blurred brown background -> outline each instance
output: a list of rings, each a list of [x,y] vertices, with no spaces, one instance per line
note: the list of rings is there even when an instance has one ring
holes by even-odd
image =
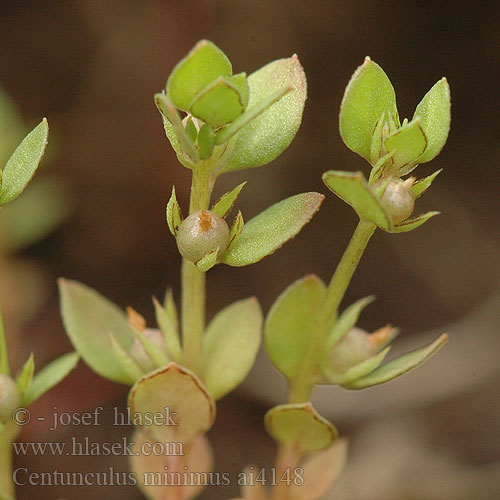
[[[152,295],[162,296],[167,284],[173,284],[178,299],[179,259],[163,213],[173,183],[184,208],[189,196],[189,172],[176,163],[151,96],[162,88],[173,66],[201,38],[211,39],[227,53],[235,71],[252,72],[273,59],[298,54],[307,74],[309,93],[302,127],[292,146],[272,165],[225,176],[217,183],[215,197],[248,178],[238,204],[247,220],[274,202],[303,190],[326,191],[319,176],[327,169],[365,169],[368,165],[344,146],[338,132],[338,108],[349,77],[367,54],[382,66],[395,86],[401,117],[411,117],[419,100],[440,77],[447,76],[452,91],[452,128],[448,143],[438,159],[417,169],[418,178],[444,167],[431,190],[416,204],[419,212],[436,209],[444,213],[419,230],[405,235],[376,234],[343,305],[374,292],[379,300],[365,311],[360,325],[373,329],[391,321],[411,339],[424,330],[449,328],[480,309],[498,289],[499,246],[498,89],[499,6],[496,2],[335,1],[226,0],[214,1],[3,1],[0,5],[0,83],[19,107],[29,127],[46,115],[50,122],[49,157],[38,174],[57,178],[69,188],[73,216],[55,233],[20,256],[40,262],[52,278],[47,280],[50,291],[43,307],[11,339],[14,367],[20,364],[34,347],[39,366],[70,347],[58,318],[55,279],[59,275],[87,283],[122,306],[131,305],[153,322]],[[367,427],[364,410],[334,419],[343,433],[353,437],[353,468],[361,455],[374,457],[362,470],[366,470],[383,455],[400,457],[383,443],[398,442],[390,429],[420,429],[425,436],[405,473],[389,460],[380,475],[395,485],[397,476],[429,477],[426,467],[436,463],[436,489],[405,486],[376,496],[377,478],[367,479],[371,494],[342,483],[338,499],[469,499],[465,489],[450,490],[451,478],[470,474],[475,498],[499,498],[499,491],[491,488],[500,454],[498,372],[494,367],[474,385],[451,392],[410,414],[395,406],[379,414],[385,421],[403,413],[395,425]],[[256,293],[266,313],[276,296],[293,280],[313,271],[327,280],[357,221],[350,209],[330,194],[319,213],[299,237],[259,264],[239,269],[219,266],[209,273],[209,315],[234,300]],[[261,428],[263,409],[247,392],[222,401],[214,434],[218,470],[240,471],[248,462],[271,465],[273,449]],[[40,402],[37,410],[49,412],[55,404],[77,411],[124,402],[125,388],[103,382],[82,366],[72,377]],[[133,488],[85,493],[79,488],[33,489],[21,488],[18,498],[140,498]],[[113,462],[101,456],[94,462],[71,459],[67,470],[99,470]],[[489,336],[482,337],[481,322],[498,325],[480,313],[469,334],[488,351]],[[58,465],[58,458],[31,459],[33,470],[51,470]],[[202,493],[202,498],[228,498],[236,493],[235,488]],[[45,428],[26,429],[25,439],[48,440]],[[256,425],[263,444],[247,441]],[[433,359],[435,373],[446,374],[447,366]],[[417,449],[402,438],[410,433],[401,431],[401,449]],[[459,346],[464,338],[450,330],[451,342]],[[375,435],[381,437],[370,452],[363,453]],[[335,417],[335,399],[331,397],[331,418]],[[264,381],[279,376],[266,370]]]

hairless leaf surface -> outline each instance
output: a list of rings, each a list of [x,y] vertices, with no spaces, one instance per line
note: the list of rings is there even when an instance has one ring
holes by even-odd
[[[340,133],[345,144],[352,150],[370,161],[371,157],[372,139],[375,128],[383,113],[391,114],[397,120],[397,113],[395,92],[389,79],[380,66],[367,57],[362,65],[355,71],[345,91],[341,105],[339,120]]]
[[[345,309],[336,320],[329,333],[327,339],[327,348],[331,348],[345,336],[351,328],[355,326],[363,309],[369,304],[375,300],[375,296],[368,296],[357,301]]]
[[[76,366],[79,360],[79,355],[76,351],[62,356],[53,361],[34,376],[32,382],[23,396],[22,404],[27,405],[33,402],[64,379]]]
[[[441,213],[438,211],[431,211],[413,218],[408,219],[401,223],[397,225],[392,227],[393,228],[387,232],[394,233],[399,233],[408,232],[413,230],[419,227],[429,220],[432,217]]]
[[[203,347],[204,357],[203,380],[213,398],[217,400],[232,390],[243,381],[253,365],[260,345],[262,324],[263,320],[261,310],[258,302],[254,297],[236,302],[219,312],[208,325],[204,339]]]
[[[247,181],[244,181],[229,192],[225,193],[214,205],[214,206],[210,209],[221,217],[226,217],[233,207],[239,194],[245,185]]]
[[[181,362],[182,354],[182,349],[180,343],[178,328],[175,318],[172,317],[172,313],[169,314],[168,309],[172,310],[172,306],[168,307],[161,305],[155,297],[153,297],[153,301],[155,310],[156,321],[164,336],[167,350],[174,361]]]
[[[415,182],[412,186],[412,194],[415,199],[419,197],[429,188],[433,181],[442,170],[440,169],[428,176]]]
[[[194,98],[190,108],[192,115],[203,120],[215,129],[233,121],[242,114],[245,108],[244,98],[240,93],[239,89],[233,84],[229,78],[219,77],[206,87]]]
[[[16,378],[16,382],[20,393],[22,398],[25,393],[31,384],[33,379],[35,369],[34,356],[32,352],[28,359],[24,364],[19,374]]]
[[[363,220],[373,222],[383,229],[387,230],[391,228],[392,224],[389,217],[365,179],[361,172],[356,172],[328,171],[323,174],[323,180],[328,188],[347,203],[352,206],[362,221]]]
[[[441,348],[446,342],[448,337],[447,334],[443,334],[428,345],[398,357],[384,364],[369,374],[354,381],[345,387],[351,389],[361,389],[384,383],[402,375],[421,364]]]
[[[300,453],[308,453],[321,450],[331,445],[338,438],[338,431],[332,424],[322,417],[315,411],[310,402],[297,404],[286,404],[277,406],[270,409],[265,416],[265,425],[266,429],[272,437],[285,446],[295,449]]]
[[[289,379],[293,379],[300,371],[306,347],[310,340],[310,334],[315,325],[315,320],[326,293],[326,288],[323,282],[315,275],[309,275],[296,281],[285,290],[277,299],[273,305],[267,317],[264,330],[266,351],[270,359],[279,371]]]
[[[219,76],[231,76],[232,72],[232,68],[231,63],[227,57],[216,45],[209,41],[205,40],[200,40],[186,57],[179,62],[172,72],[168,80],[166,87],[167,94],[173,103],[179,108],[187,111],[191,103],[197,94]]]
[[[213,424],[215,417],[215,403],[199,379],[191,371],[173,362],[165,367],[156,370],[139,379],[132,388],[128,398],[131,414],[143,418],[142,425],[137,425],[138,428],[142,428],[156,440],[162,443],[181,442],[186,446],[198,436],[206,432]],[[159,422],[148,425],[145,417],[149,415],[165,415],[165,422]],[[165,414],[168,408],[169,416]]]
[[[303,484],[291,484],[289,490],[289,498],[292,500],[316,500],[320,498],[326,498],[327,493],[334,484],[342,471],[347,459],[347,440],[343,438],[338,440],[328,448],[312,454],[304,459],[302,464],[304,481]]]
[[[385,149],[392,154],[391,161],[393,165],[393,173],[399,177],[405,175],[413,170],[417,163],[416,161],[424,151],[427,145],[427,139],[418,118],[404,125],[393,133],[388,136],[385,140]]]
[[[59,286],[61,301],[61,312],[64,326],[72,343],[87,364],[97,373],[104,377],[117,382],[130,383],[130,376],[123,371],[122,363],[113,357],[114,350],[108,333],[112,334],[121,347],[127,352],[129,352],[135,339],[128,323],[127,316],[114,304],[94,290],[76,281],[59,279]]]

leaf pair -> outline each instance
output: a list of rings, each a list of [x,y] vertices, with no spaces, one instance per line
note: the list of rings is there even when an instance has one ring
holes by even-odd
[[[295,195],[273,205],[245,223],[239,211],[229,233],[229,244],[227,249],[220,259],[221,262],[234,267],[241,267],[255,263],[273,253],[289,240],[296,236],[319,209],[324,199],[324,195],[312,192]],[[166,215],[169,228],[173,235],[177,236],[182,220],[181,210],[175,195],[175,187],[167,205]],[[245,183],[242,183],[231,191],[223,195],[210,210],[222,217],[227,216]],[[215,258],[206,266],[202,267],[197,263],[199,270],[206,271],[218,262]]]
[[[35,365],[33,352],[29,357],[17,375],[16,380],[17,386],[20,396],[20,402],[22,406],[26,406],[35,401],[45,393],[64,379],[75,367],[79,359],[78,353],[74,352],[63,355],[50,363],[37,373],[35,375]],[[10,370],[7,345],[2,315],[0,309],[0,374],[10,376]]]
[[[412,120],[400,125],[396,102],[395,92],[389,79],[380,66],[367,57],[364,62],[354,73],[347,87],[342,101],[339,119],[340,132],[345,144],[352,150],[362,156],[376,168],[383,169],[383,176],[393,175],[399,177],[409,173],[420,163],[431,161],[439,154],[447,139],[450,126],[450,93],[448,84],[445,78],[437,82],[424,97],[417,107]]]
[[[390,327],[380,330],[369,336],[365,333],[355,334],[350,343],[346,342],[339,348],[343,340],[352,332],[361,311],[373,298],[368,298],[357,302],[343,312],[336,320],[326,337],[326,341],[315,354],[317,365],[316,375],[320,378],[310,381],[342,385],[350,389],[359,389],[383,383],[402,375],[425,361],[446,342],[447,336],[444,334],[427,346],[394,359],[379,367],[388,351],[385,347],[395,336],[396,330]],[[319,309],[326,295],[326,286],[316,275],[310,275],[296,281],[285,290],[273,304],[265,323],[265,346],[269,357],[278,370],[292,383],[301,375],[302,363],[313,332],[317,327],[316,320]]]
[[[141,329],[132,327],[126,314],[114,304],[94,290],[76,281],[60,279],[59,286],[61,301],[61,312],[64,326],[73,345],[88,365],[98,374],[113,381],[131,385],[148,371],[147,366],[142,362],[145,356],[151,361],[150,367],[162,366],[173,360],[179,361],[182,356],[175,317],[175,307],[169,294],[164,307],[155,300],[155,309],[157,321],[161,328],[165,346],[164,348],[157,345]]]
[[[165,132],[181,163],[191,168],[200,161],[212,157],[217,174],[228,171],[267,164],[281,154],[290,144],[300,125],[306,97],[306,85],[305,76],[297,57],[275,61],[265,66],[248,77],[243,73],[232,75],[232,66],[226,55],[211,42],[202,39],[174,69],[167,82],[166,93],[154,96],[156,103],[164,118]],[[184,126],[176,107],[187,112],[196,119],[196,124],[189,118]]]
[[[137,342],[152,361],[152,368],[163,367],[173,360],[180,363],[183,355],[178,333],[178,320],[170,291],[163,305],[154,299],[156,317],[165,341],[166,349],[161,349],[137,329],[132,328],[126,314],[114,304],[92,289],[78,282],[60,279],[59,283],[61,299],[61,313],[66,331],[75,348],[94,371],[104,377],[114,381],[131,385],[145,375],[147,371],[137,355]],[[259,304],[254,297],[236,302],[219,312],[207,326],[203,343],[203,371],[198,375],[213,398],[218,399],[234,389],[245,378],[252,366],[259,347],[263,319]]]
[[[385,231],[391,233],[396,233],[407,232],[415,229],[423,224],[432,217],[440,213],[436,211],[431,211],[413,218],[409,218],[395,225],[381,202],[382,193],[368,183],[361,172],[354,173],[341,171],[334,171],[332,170],[324,173],[322,177],[325,184],[329,189],[345,202],[352,206],[361,220],[372,222]],[[425,192],[440,171],[438,171],[412,185],[412,194],[416,198]]]

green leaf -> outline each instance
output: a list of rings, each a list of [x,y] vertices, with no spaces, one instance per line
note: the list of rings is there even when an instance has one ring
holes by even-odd
[[[376,165],[379,160],[384,154],[384,139],[387,134],[384,132],[388,131],[388,126],[386,120],[385,111],[381,116],[375,128],[371,139],[370,162],[372,165]]]
[[[331,445],[338,437],[338,431],[334,426],[315,411],[310,402],[297,404],[286,404],[277,406],[271,409],[266,413],[264,422],[266,429],[273,438],[283,445],[296,450],[300,453],[308,453],[321,450]]]
[[[44,118],[41,123],[34,128],[23,140],[14,152],[8,161],[2,173],[0,193],[0,205],[3,205],[13,200],[19,196],[25,188],[33,176],[40,162],[45,150],[48,140],[49,129],[47,120]]]
[[[200,260],[196,262],[196,266],[200,272],[205,272],[207,271],[216,265],[217,261],[217,256],[219,252],[219,247],[217,247],[214,251],[210,252],[201,259]]]
[[[366,181],[362,173],[358,172],[328,171],[323,174],[322,178],[327,187],[340,198],[353,207],[361,220],[371,221],[383,229],[387,230],[392,227],[392,222],[384,209]]]
[[[198,137],[198,143],[200,159],[204,160],[209,158],[212,154],[213,149],[214,145],[214,133],[212,128],[208,124],[204,124],[200,129]]]
[[[172,147],[176,154],[178,159],[181,164],[188,168],[192,168],[192,163],[189,157],[183,151],[172,124],[164,114],[159,110],[161,114],[163,124],[165,133]],[[190,135],[186,132],[187,135],[190,139]],[[156,103],[156,97],[155,99],[155,105]]]
[[[311,192],[293,196],[273,205],[246,223],[240,236],[234,239],[222,257],[222,262],[232,266],[238,267],[252,264],[273,253],[285,243],[296,235],[318,210],[324,198],[322,194]]]
[[[214,128],[217,128],[233,121],[241,115],[245,109],[245,104],[238,88],[232,84],[230,78],[219,77],[200,91],[195,97],[190,106],[190,111],[192,115],[206,122]]]
[[[424,97],[415,110],[414,118],[419,117],[421,121],[421,125],[428,140],[428,144],[426,150],[419,159],[420,164],[430,161],[438,155],[445,144],[449,133],[451,118],[451,109],[450,90],[446,78],[443,78],[435,84]]]
[[[173,186],[171,196],[167,204],[166,211],[166,218],[169,229],[172,234],[176,236],[180,226],[182,222],[182,215],[180,206],[176,198],[175,186]]]
[[[78,282],[69,280],[58,279],[61,303],[61,312],[64,326],[72,343],[87,364],[97,373],[104,377],[117,382],[129,384],[129,375],[123,371],[122,363],[114,357],[114,350],[110,339],[109,332],[113,335],[119,344],[126,352],[130,352],[134,341],[134,336],[129,326],[127,315],[114,304],[94,290]]]
[[[419,197],[429,188],[433,181],[442,170],[440,169],[428,176],[415,182],[412,186],[412,194],[415,199]]]
[[[403,126],[388,136],[385,140],[385,149],[392,154],[392,168],[394,175],[400,177],[412,171],[415,167],[417,163],[416,161],[424,151],[427,145],[427,140],[418,118]]]
[[[343,311],[336,320],[327,337],[327,349],[330,349],[346,335],[351,328],[355,326],[363,309],[369,304],[375,300],[375,296],[372,295],[358,300]]]
[[[323,282],[315,275],[309,275],[296,281],[285,290],[277,299],[270,310],[265,323],[264,334],[266,351],[270,359],[278,370],[291,380],[295,378],[301,369],[304,355],[314,327],[317,314],[326,294],[326,288]]]
[[[292,87],[285,87],[278,90],[249,109],[232,123],[220,131],[215,138],[215,143],[218,145],[222,145],[230,139],[249,123],[292,90]]]
[[[171,357],[177,362],[181,362],[182,356],[182,351],[177,326],[176,318],[172,316],[172,298],[168,299],[168,305],[165,307],[160,304],[154,296],[153,299],[157,324],[163,333],[165,340],[167,349]]]
[[[22,397],[28,389],[32,382],[34,374],[35,369],[34,356],[32,352],[28,359],[23,366],[19,374],[16,378],[16,382],[21,396]]]
[[[190,116],[186,123],[185,128],[186,133],[190,140],[193,144],[196,142],[198,135],[198,131],[195,124],[193,120]]]
[[[36,400],[45,393],[64,379],[76,366],[79,360],[79,355],[75,351],[64,355],[58,358],[42,369],[39,373],[35,375],[31,384],[26,392],[23,396],[23,405],[27,406]]]
[[[178,112],[176,108],[165,94],[157,93],[154,97],[156,105],[158,109],[170,123],[171,129],[164,124],[167,135],[174,149],[178,153],[178,157],[182,158],[182,154],[186,156],[195,164],[199,162],[199,156],[198,152],[188,135],[183,125]],[[178,147],[176,148],[170,137],[172,130],[177,139],[176,143]]]
[[[269,163],[277,157],[288,147],[295,136],[301,123],[307,92],[306,77],[298,58],[295,54],[292,58],[278,60],[270,63],[250,75],[247,79],[250,91],[250,95],[247,112],[238,119],[240,120],[255,107],[258,108],[261,103],[266,105],[267,109],[243,127],[233,140],[228,163],[220,166],[218,171],[223,172],[244,168],[255,167]],[[275,104],[269,105],[269,98],[280,99]],[[229,138],[217,137],[217,143],[220,144]],[[292,89],[283,98],[279,96],[290,87]]]
[[[145,335],[139,330],[134,328],[133,331],[136,338],[140,343],[149,357],[153,362],[156,368],[162,367],[167,365],[170,360],[160,347],[153,342]]]
[[[215,203],[211,209],[211,211],[217,214],[221,217],[226,217],[233,207],[240,192],[245,185],[247,181],[244,181],[236,187],[231,191],[226,193]]]
[[[231,63],[223,51],[218,48],[215,44],[207,40],[200,40],[184,59],[177,64],[169,77],[166,87],[167,94],[173,103],[179,108],[187,111],[194,98],[197,94],[214,80],[220,76],[231,76],[232,72],[232,68]]]
[[[258,302],[254,297],[233,303],[217,314],[208,325],[203,344],[203,357],[204,361],[203,374],[203,380],[213,398],[217,400],[231,391],[242,382],[252,367],[260,345],[262,324],[263,320],[261,310]]]
[[[382,68],[366,56],[364,63],[355,71],[345,91],[341,105],[339,120],[340,133],[346,146],[369,161],[371,160],[372,139],[376,126],[383,113],[390,113],[397,120],[396,96],[392,84]]]
[[[419,227],[429,220],[433,216],[440,214],[440,211],[431,211],[413,218],[408,219],[401,223],[395,226],[388,232],[393,233],[399,233],[408,232],[413,230]]]
[[[213,424],[215,417],[215,403],[199,379],[189,370],[172,362],[165,367],[156,370],[144,376],[135,383],[129,394],[128,401],[131,413],[137,428],[143,429],[158,442],[163,443],[181,442],[186,446],[199,435],[205,433]],[[150,421],[148,426],[147,415],[152,416],[158,416],[156,424]]]
[[[241,211],[238,211],[237,215],[231,228],[229,233],[228,248],[234,240],[240,236],[243,230],[244,226],[244,222],[243,217]]]
[[[421,364],[425,361],[445,344],[448,338],[447,334],[443,334],[434,341],[426,346],[405,354],[390,361],[381,366],[368,375],[358,379],[345,386],[350,389],[361,389],[384,383],[406,373]]]
[[[8,353],[8,349],[5,331],[2,310],[0,306],[0,374],[4,374],[8,376],[10,375],[10,371]]]
[[[349,368],[341,374],[331,374],[328,378],[330,383],[348,387],[350,383],[372,372],[380,365],[391,348],[390,345],[378,353]]]
[[[247,80],[247,74],[243,72],[232,76],[227,79],[233,86],[237,88],[243,105],[244,110],[248,106],[249,98],[249,86]]]
[[[128,385],[132,385],[141,377],[145,374],[144,370],[139,365],[133,358],[133,357],[122,348],[111,332],[108,332],[111,344],[113,356],[114,358],[121,367],[123,372],[122,382]]]
[[[168,286],[166,291],[163,303],[163,306],[166,311],[169,318],[174,328],[175,332],[179,332],[179,325],[177,309],[174,299],[172,287]]]

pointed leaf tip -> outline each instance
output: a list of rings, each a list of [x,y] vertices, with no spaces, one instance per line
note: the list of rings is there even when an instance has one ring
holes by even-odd
[[[39,165],[48,142],[49,126],[45,117],[22,141],[11,156],[2,172],[0,187],[0,205],[3,205],[15,199],[23,192],[35,173]]]
[[[371,373],[352,382],[345,387],[351,389],[361,389],[381,384],[403,375],[423,363],[441,348],[448,341],[448,335],[444,333],[431,343],[416,350],[409,352],[389,361],[376,369]]]
[[[420,117],[422,127],[428,140],[428,144],[424,152],[418,160],[421,164],[432,160],[438,155],[446,143],[450,128],[451,120],[451,101],[449,85],[446,78],[442,78],[429,90],[417,107],[415,111],[414,117]]]
[[[169,77],[166,87],[167,94],[174,104],[179,108],[187,111],[195,96],[218,77],[223,76],[229,77],[232,73],[232,67],[230,61],[221,49],[217,47],[214,43],[207,40],[200,40],[193,48],[184,59],[177,64]]]

